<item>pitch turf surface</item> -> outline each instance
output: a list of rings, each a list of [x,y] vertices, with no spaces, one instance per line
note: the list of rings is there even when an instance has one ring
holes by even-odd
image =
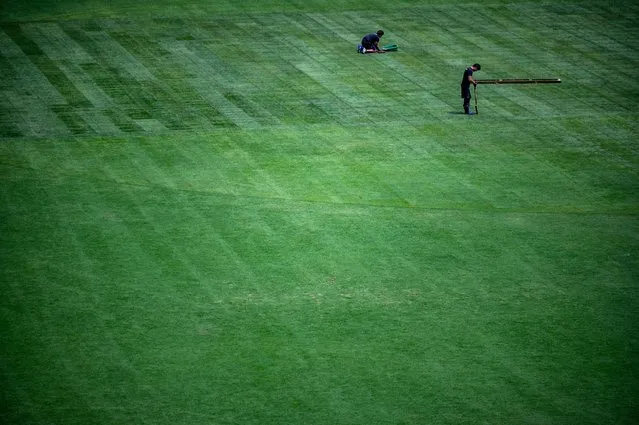
[[[639,169],[638,124],[639,7],[632,1],[501,2],[373,2],[365,9],[356,1],[149,2],[11,2],[0,8],[0,282],[0,421],[9,424],[538,424],[632,424],[639,413],[638,260]],[[465,66],[480,61],[479,78],[562,78],[561,85],[478,86],[478,117],[460,115],[459,82]],[[359,56],[354,49],[361,36],[382,27],[387,32],[382,41],[400,45],[398,53]]]

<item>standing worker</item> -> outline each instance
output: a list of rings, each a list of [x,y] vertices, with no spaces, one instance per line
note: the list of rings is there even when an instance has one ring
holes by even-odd
[[[476,63],[466,69],[464,73],[463,78],[461,82],[461,96],[464,100],[463,106],[465,114],[471,115],[475,114],[470,110],[470,101],[471,99],[470,86],[472,83],[475,88],[477,83],[473,77],[473,73],[480,70],[481,68],[480,64]]]
[[[365,36],[363,38],[360,45],[358,45],[358,53],[374,53],[372,52],[381,53],[385,51],[379,47],[379,42],[381,38],[384,34],[384,30],[379,30],[375,33],[372,33]]]

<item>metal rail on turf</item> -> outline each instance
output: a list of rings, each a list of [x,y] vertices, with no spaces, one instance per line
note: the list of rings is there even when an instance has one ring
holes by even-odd
[[[561,83],[561,79],[557,78],[552,78],[548,79],[496,79],[476,80],[477,84],[542,84]]]

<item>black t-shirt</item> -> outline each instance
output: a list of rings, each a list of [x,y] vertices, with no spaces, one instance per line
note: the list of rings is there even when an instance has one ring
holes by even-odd
[[[373,44],[380,41],[380,39],[376,33],[372,33],[363,37],[361,44],[364,45],[375,45]]]
[[[462,88],[469,88],[471,83],[469,80],[469,77],[472,77],[473,73],[472,67],[468,67],[465,71],[461,83]]]

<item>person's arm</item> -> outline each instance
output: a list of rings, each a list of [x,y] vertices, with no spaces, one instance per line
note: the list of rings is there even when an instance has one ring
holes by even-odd
[[[384,52],[386,51],[379,47],[379,41],[377,41],[373,43],[374,47],[375,47],[375,51],[378,53],[386,53]]]
[[[473,75],[469,75],[468,77],[468,81],[475,86],[477,85],[477,84],[476,80],[471,76]]]

